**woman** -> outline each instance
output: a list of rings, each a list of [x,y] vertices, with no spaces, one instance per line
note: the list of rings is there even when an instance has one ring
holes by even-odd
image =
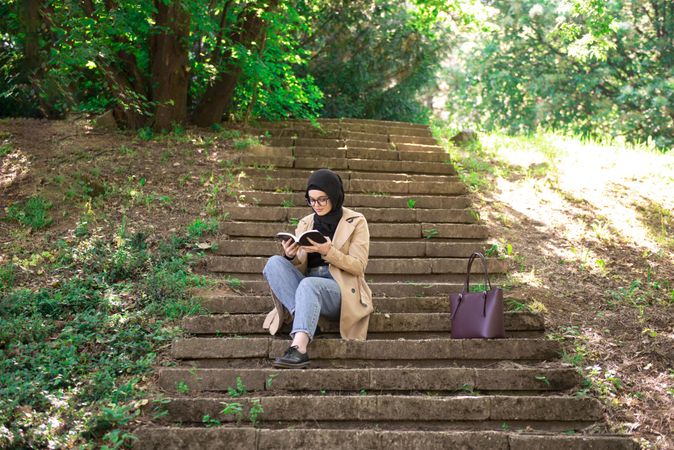
[[[273,309],[267,316],[262,326],[273,335],[283,323],[289,323],[292,319],[292,343],[283,356],[276,358],[274,367],[295,368],[307,367],[309,363],[307,347],[316,332],[319,316],[339,320],[342,339],[366,340],[369,317],[373,310],[371,292],[365,281],[364,275],[369,253],[369,229],[363,215],[342,206],[344,199],[344,192],[341,178],[329,169],[319,169],[309,177],[305,197],[314,212],[300,220],[294,235],[313,229],[320,231],[328,240],[322,244],[311,241],[312,246],[300,246],[292,240],[283,241],[283,255],[271,256],[263,271],[272,291]]]

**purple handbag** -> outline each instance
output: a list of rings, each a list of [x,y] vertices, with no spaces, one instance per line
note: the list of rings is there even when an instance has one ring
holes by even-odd
[[[487,261],[481,253],[474,252],[469,259],[466,278],[462,292],[457,294],[450,294],[451,318],[451,338],[505,338],[504,319],[503,291],[499,288],[492,288],[488,278]],[[476,258],[480,258],[484,269],[485,285],[490,290],[481,292],[469,292],[471,267],[473,262]]]

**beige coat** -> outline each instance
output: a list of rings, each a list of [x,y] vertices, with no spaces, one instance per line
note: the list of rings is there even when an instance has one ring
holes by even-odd
[[[369,322],[369,317],[373,310],[371,291],[365,280],[365,270],[367,265],[369,253],[369,231],[366,219],[363,215],[347,208],[343,208],[343,215],[337,226],[332,242],[332,247],[324,258],[329,264],[329,271],[340,287],[341,297],[340,332],[343,339],[362,340],[366,339]],[[303,273],[307,273],[307,254],[301,247],[292,263]],[[300,220],[295,232],[296,236],[305,231],[313,229],[313,213]]]

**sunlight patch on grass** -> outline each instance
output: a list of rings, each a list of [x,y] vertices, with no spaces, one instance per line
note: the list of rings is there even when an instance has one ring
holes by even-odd
[[[672,219],[667,213],[674,210],[674,153],[665,154],[643,147],[629,147],[593,142],[551,133],[520,137],[506,136],[495,132],[481,137],[483,155],[492,155],[496,167],[494,187],[503,194],[503,200],[520,213],[544,223],[549,222],[543,210],[569,211],[574,218],[568,222],[565,232],[570,240],[591,236],[600,241],[617,238],[656,252],[671,245],[672,241],[669,237]],[[635,194],[649,200],[648,204],[634,204],[629,198]],[[592,220],[598,216],[601,220]]]

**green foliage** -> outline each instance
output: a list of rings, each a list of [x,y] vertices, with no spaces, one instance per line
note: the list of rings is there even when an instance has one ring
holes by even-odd
[[[562,3],[543,0],[499,0],[482,7],[482,26],[479,32],[472,30],[461,37],[462,41],[472,44],[455,46],[454,60],[458,62],[445,69],[441,78],[447,81],[447,108],[451,121],[461,128],[499,129],[517,133],[545,129],[561,129],[585,136],[606,136],[633,142],[646,142],[663,150],[674,146],[674,124],[669,106],[674,102],[674,80],[670,69],[674,63],[674,53],[670,42],[660,37],[674,29],[674,3],[664,0],[655,0],[638,4],[631,2],[605,2],[589,0],[570,0]]]
[[[50,225],[53,221],[47,211],[52,207],[52,203],[40,196],[33,196],[21,202],[11,205],[7,210],[6,219],[16,221],[24,225],[28,226],[34,230],[42,229]]]
[[[140,408],[147,402],[141,382],[153,369],[159,348],[170,342],[177,334],[176,319],[201,311],[200,306],[188,295],[188,288],[205,285],[205,279],[191,274],[190,266],[195,258],[186,251],[187,239],[175,237],[152,250],[147,246],[143,232],[127,236],[124,222],[115,242],[108,242],[99,236],[78,238],[70,242],[61,241],[44,257],[32,258],[43,270],[60,275],[52,286],[33,290],[14,285],[11,268],[3,267],[0,274],[0,428],[5,430],[0,436],[0,448],[27,448],[68,447],[74,438],[79,443],[99,439],[109,448],[125,447],[134,437],[123,429],[140,414]]]
[[[430,240],[431,239],[439,234],[439,231],[435,228],[429,228],[431,229],[426,229],[422,231],[423,237]]]
[[[178,0],[176,9],[171,8],[169,21],[178,19],[177,11],[189,18],[188,27],[177,36],[184,39],[187,49],[188,86],[178,92],[170,91],[166,104],[155,99],[157,69],[154,65],[151,41],[164,32],[172,40],[176,32],[172,27],[168,32],[161,22],[157,3],[122,0],[111,4],[98,0],[83,3],[49,2],[49,8],[42,8],[35,23],[29,23],[22,13],[24,4],[11,0],[0,5],[0,36],[0,90],[7,101],[0,102],[0,115],[61,116],[68,110],[83,112],[100,113],[114,106],[137,115],[139,121],[128,125],[142,130],[138,136],[145,141],[154,137],[149,126],[158,106],[187,102],[189,109],[195,109],[218,74],[235,74],[234,107],[227,111],[233,117],[243,119],[258,117],[278,119],[288,117],[314,117],[321,106],[321,93],[309,75],[299,73],[311,54],[302,48],[301,38],[311,31],[309,19],[313,13],[315,1],[281,2],[271,9],[266,1],[219,0],[208,3]],[[264,21],[259,32],[250,26],[260,18]]]
[[[13,150],[12,146],[9,144],[4,144],[0,145],[0,158],[4,157],[10,154]]]
[[[316,83],[325,94],[325,104],[321,115],[327,117],[344,117],[410,121],[426,123],[431,112],[420,100],[420,94],[427,92],[434,87],[435,73],[447,48],[448,33],[440,31],[451,29],[441,12],[451,9],[456,2],[438,2],[418,1],[413,4],[391,0],[378,0],[373,2],[359,1],[332,1],[323,3],[323,7],[317,12],[315,20],[321,26],[308,38],[309,48],[316,53],[309,63],[309,73],[315,77]]]
[[[416,201],[415,199],[408,199],[407,202],[407,207],[411,209],[413,209],[415,207]]]
[[[6,290],[10,289],[14,286],[15,274],[15,268],[14,264],[10,263],[9,264],[1,265],[0,268],[0,293]]]
[[[233,387],[228,387],[227,391],[231,398],[232,397],[239,397],[245,395],[247,392],[245,385],[242,380],[241,377],[237,376],[236,379],[235,386]]]
[[[195,219],[187,228],[187,235],[190,240],[195,240],[201,237],[205,234],[213,234],[217,232],[218,228],[218,221],[215,219],[210,219],[206,221],[199,219]]]

